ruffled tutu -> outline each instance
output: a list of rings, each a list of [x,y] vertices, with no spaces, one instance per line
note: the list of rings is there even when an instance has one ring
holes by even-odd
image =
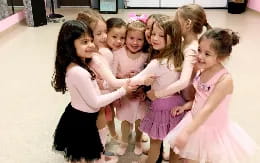
[[[89,113],[80,111],[74,108],[69,104],[66,108],[59,122],[55,131],[54,136],[53,150],[61,152],[68,161],[79,161],[82,159],[89,161],[96,160],[101,158],[101,154],[104,150],[101,142],[96,124],[96,121],[98,113]]]
[[[239,163],[243,162],[246,163],[250,163],[247,161],[249,157],[253,155],[256,149],[256,145],[254,141],[247,135],[245,131],[241,129],[238,125],[232,122],[228,122],[223,128],[223,126],[203,125],[198,128],[189,138],[188,142],[182,150],[180,150],[173,146],[176,137],[184,127],[192,121],[192,116],[190,112],[188,112],[180,123],[171,131],[169,133],[164,140],[170,143],[171,147],[177,153],[182,157],[187,159],[200,161],[198,162],[203,163]]]
[[[175,95],[165,98],[157,99],[151,103],[151,108],[145,116],[141,123],[140,128],[141,131],[147,133],[151,138],[156,139],[163,140],[170,130],[172,130],[179,122],[183,117],[184,113],[174,117],[170,113],[172,108],[183,105],[185,102],[181,95]]]
[[[118,120],[123,121],[127,121],[132,124],[135,123],[136,120],[142,120],[146,114],[148,109],[147,110],[147,105],[145,101],[142,101],[138,99],[129,99],[128,97],[124,97],[120,99],[121,106],[116,108],[116,116]]]

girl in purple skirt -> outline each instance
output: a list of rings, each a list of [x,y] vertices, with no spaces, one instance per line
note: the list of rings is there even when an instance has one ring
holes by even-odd
[[[151,36],[152,52],[152,59],[145,69],[134,77],[132,81],[142,78],[148,74],[152,73],[157,77],[151,87],[153,91],[160,90],[166,87],[179,79],[184,61],[184,57],[181,51],[181,43],[182,41],[180,24],[172,20],[168,16],[164,16],[153,24]],[[163,98],[159,98],[153,101],[150,109],[148,113],[144,118],[141,123],[140,128],[141,131],[146,133],[150,138],[150,149],[148,154],[148,158],[142,159],[140,162],[155,163],[158,158],[162,141],[169,131],[175,127],[183,117],[184,113],[174,117],[170,113],[171,109],[184,104],[186,102],[183,98],[178,92],[169,96]]]

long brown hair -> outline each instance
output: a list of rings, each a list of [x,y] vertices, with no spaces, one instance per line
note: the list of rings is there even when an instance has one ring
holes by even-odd
[[[166,17],[156,21],[154,25],[158,25],[164,32],[166,47],[153,57],[154,58],[158,59],[160,62],[164,59],[166,58],[167,60],[168,65],[173,63],[176,70],[179,71],[181,70],[182,65],[184,58],[184,57],[181,50],[182,48],[182,42],[181,27],[179,23],[176,21],[169,18],[171,17]],[[170,42],[167,42],[167,35],[170,39]]]

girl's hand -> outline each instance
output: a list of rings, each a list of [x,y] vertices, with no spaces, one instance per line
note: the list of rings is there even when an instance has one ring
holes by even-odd
[[[185,146],[189,138],[189,136],[188,131],[187,133],[184,129],[176,138],[175,143],[174,141],[174,146],[179,150],[183,149]]]
[[[120,79],[128,78],[128,75],[125,75],[118,73],[117,72],[116,76],[119,80]]]
[[[126,91],[128,95],[129,94],[136,90],[138,86],[139,85],[134,85],[130,84],[130,80],[128,78],[127,82],[123,85],[123,87]]]
[[[145,101],[146,97],[146,95],[143,91],[139,96],[139,97],[141,101]]]
[[[98,85],[101,90],[105,89],[104,86],[104,80],[100,79],[101,78],[96,78],[96,79]]]
[[[178,106],[172,109],[171,110],[171,114],[173,117],[177,116],[181,114],[185,111],[185,107],[183,106]]]
[[[153,90],[149,90],[151,91],[146,92],[147,97],[152,101],[156,100],[158,98],[155,96],[155,92]]]
[[[147,86],[151,85],[157,77],[153,74],[150,74],[146,76],[144,80],[144,83],[143,84]]]
[[[132,71],[128,74],[128,78],[130,78],[136,75],[138,72],[133,70],[134,71]]]

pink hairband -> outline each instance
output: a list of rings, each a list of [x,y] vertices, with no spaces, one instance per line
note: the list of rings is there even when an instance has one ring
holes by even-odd
[[[130,22],[137,21],[139,21],[137,20],[144,22],[142,23],[146,23],[148,16],[147,14],[138,15],[135,13],[131,13],[129,14],[128,15],[128,16],[130,20]]]

